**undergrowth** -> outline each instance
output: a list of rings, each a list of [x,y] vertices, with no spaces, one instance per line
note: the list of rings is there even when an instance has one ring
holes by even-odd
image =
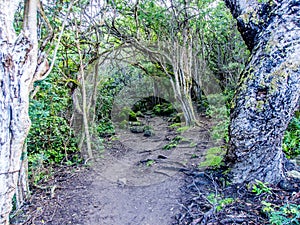
[[[29,115],[32,122],[31,128],[27,140],[27,144],[29,171],[30,181],[36,183],[51,173],[51,167],[59,165],[70,165],[77,163],[81,160],[77,145],[77,140],[71,127],[69,121],[71,116],[69,115],[71,102],[69,91],[64,81],[60,79],[55,74],[50,76],[45,80],[36,84],[40,87],[40,91],[30,100]]]

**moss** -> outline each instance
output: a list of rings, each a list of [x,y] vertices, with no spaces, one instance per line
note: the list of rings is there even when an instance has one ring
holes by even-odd
[[[239,16],[239,17],[244,23],[248,24],[250,21],[250,17],[249,13],[245,13]]]
[[[139,112],[136,112],[136,117],[144,117],[143,113],[141,111],[137,111]]]
[[[256,106],[257,111],[259,112],[263,111],[265,102],[261,100],[258,100]]]
[[[264,4],[269,2],[269,0],[258,0],[259,5],[260,4]]]
[[[191,127],[188,126],[182,126],[184,127],[179,127],[176,131],[180,133],[184,133],[186,131]]]
[[[220,166],[223,158],[221,156],[217,156],[211,155],[207,157],[205,161],[201,162],[199,165],[199,167],[215,167]]]
[[[255,76],[254,69],[251,65],[242,75],[238,85],[239,86],[239,90],[243,92],[248,88],[247,81],[246,83],[247,79],[249,81],[255,80]]]
[[[206,153],[205,161],[201,162],[199,165],[199,167],[217,167],[222,165],[223,156],[225,155],[225,152],[223,148],[221,147],[213,147],[209,149],[208,149]]]
[[[174,123],[168,126],[171,128],[176,128],[181,126],[181,123]]]
[[[125,129],[127,127],[128,123],[128,121],[127,120],[123,120],[119,125],[120,130],[121,129]]]
[[[298,70],[299,66],[299,63],[294,63],[284,62],[286,63],[282,63],[278,69],[272,73],[271,73],[266,76],[266,80],[269,79],[270,81],[269,85],[270,87],[270,94],[272,94],[276,92],[280,83],[286,82],[289,76],[290,75],[289,70]]]
[[[233,109],[235,108],[236,104],[234,100],[231,102],[231,104],[230,108]]]
[[[277,88],[277,84],[276,79],[272,79],[270,86],[270,91],[269,92],[270,94],[274,94],[276,92]]]
[[[121,121],[129,119],[127,120],[131,121],[137,121],[137,117],[135,113],[136,112],[134,112],[128,107],[124,107],[121,111],[117,117],[117,119]]]
[[[137,121],[137,117],[135,112],[131,111],[129,113],[129,121]]]
[[[140,121],[135,121],[128,123],[132,126],[141,126],[144,124]]]
[[[271,38],[266,44],[265,48],[265,52],[268,53],[270,53],[274,46],[277,46],[279,44],[278,40],[277,40],[273,38]]]
[[[266,84],[264,80],[261,80],[259,84],[259,88],[264,89],[266,88]]]
[[[213,147],[209,149],[208,148],[207,153],[208,155],[215,154],[222,154],[225,152],[221,149],[223,148],[217,147]]]
[[[247,101],[245,105],[246,108],[250,108],[252,105],[250,101]]]

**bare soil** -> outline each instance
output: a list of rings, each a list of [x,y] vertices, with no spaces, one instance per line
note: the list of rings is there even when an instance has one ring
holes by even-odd
[[[182,207],[181,201],[183,194],[181,189],[185,184],[185,176],[182,172],[189,171],[189,168],[197,166],[204,159],[205,151],[214,144],[208,132],[209,122],[205,120],[203,126],[192,128],[180,134],[173,129],[169,128],[166,119],[161,117],[156,117],[143,121],[145,125],[150,126],[155,134],[146,138],[143,133],[133,133],[128,129],[118,130],[115,137],[106,139],[105,151],[96,153],[96,161],[86,166],[58,169],[54,174],[53,178],[34,189],[32,197],[24,207],[15,214],[12,220],[12,224],[42,224],[63,225],[67,224],[102,225],[161,225],[176,224],[176,215],[180,214]],[[162,149],[177,137],[181,135],[179,143],[168,150]]]

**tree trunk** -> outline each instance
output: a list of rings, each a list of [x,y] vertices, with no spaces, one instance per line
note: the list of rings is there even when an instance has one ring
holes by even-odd
[[[272,3],[259,3],[253,0],[249,1],[237,0],[225,0],[233,15],[237,19],[239,29],[248,47],[252,52],[251,57],[241,77],[235,99],[235,104],[232,109],[229,133],[230,137],[229,146],[226,159],[232,169],[233,179],[233,183],[247,182],[256,179],[275,184],[284,178],[284,172],[283,163],[284,155],[281,147],[284,133],[293,115],[299,101],[300,89],[300,16],[300,5],[299,1],[284,0],[274,1],[268,1]]]
[[[36,28],[36,12],[37,0],[31,0],[26,2],[24,17],[24,31],[17,37],[13,27],[14,15],[21,1],[12,1],[4,0],[0,2],[0,96],[0,185],[0,224],[3,225],[9,224],[9,214],[12,208],[12,198],[16,191],[17,182],[22,160],[22,151],[25,139],[28,133],[30,126],[30,120],[28,115],[29,93],[37,66],[37,60],[38,50]]]
[[[190,95],[181,94],[179,97],[177,94],[177,101],[180,103],[183,114],[185,121],[185,125],[188,126],[193,126],[197,124],[198,124],[198,120],[196,116],[192,102]]]
[[[93,154],[91,144],[91,138],[89,128],[90,130],[89,123],[89,110],[87,102],[88,98],[87,95],[86,82],[86,78],[84,68],[82,51],[80,47],[78,29],[77,24],[75,24],[76,30],[76,39],[77,37],[76,44],[77,50],[79,55],[80,63],[80,68],[78,81],[79,79],[81,82],[81,87],[82,107],[83,131],[80,143],[80,146],[82,146],[84,139],[85,138],[87,150],[87,155],[83,153],[87,161],[88,160],[93,158]]]
[[[197,124],[197,120],[192,103],[191,97],[191,94],[183,91],[182,88],[177,80],[173,81],[172,77],[170,75],[170,81],[175,95],[175,99],[180,103],[180,105],[184,118],[186,127],[187,126],[192,126],[196,124]]]
[[[30,197],[29,185],[28,176],[28,164],[27,149],[27,145],[25,142],[21,155],[21,161],[20,170],[18,176],[18,181],[16,189],[16,208],[19,209],[23,204],[26,199],[26,198]]]

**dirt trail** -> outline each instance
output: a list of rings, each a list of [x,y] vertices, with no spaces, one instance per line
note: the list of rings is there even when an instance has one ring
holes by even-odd
[[[212,145],[210,141],[208,131],[203,128],[192,128],[180,134],[169,128],[167,122],[163,118],[157,117],[143,122],[148,126],[153,127],[154,135],[146,138],[143,133],[132,133],[129,129],[117,131],[117,138],[108,142],[104,153],[99,154],[99,158],[94,162],[92,166],[82,171],[74,174],[64,175],[66,177],[56,177],[49,189],[36,196],[32,201],[35,206],[35,211],[29,205],[26,212],[31,212],[24,224],[45,224],[62,225],[66,224],[103,225],[164,225],[173,224],[173,217],[179,212],[180,206],[179,202],[182,194],[180,188],[183,184],[184,178],[183,171],[190,167],[199,163],[208,147]],[[176,136],[180,140],[175,147],[165,151],[163,147],[172,142]]]

